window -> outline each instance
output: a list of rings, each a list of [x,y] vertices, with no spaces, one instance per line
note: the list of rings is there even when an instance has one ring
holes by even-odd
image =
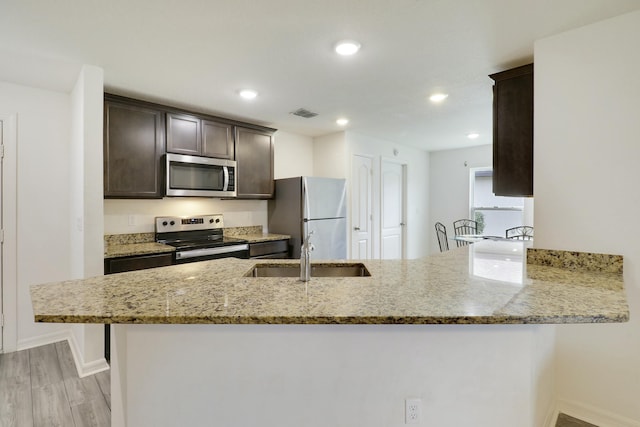
[[[525,202],[523,197],[513,197],[495,196],[492,191],[492,168],[472,168],[470,171],[470,218],[475,219],[478,223],[478,234],[494,236],[505,237],[505,230],[509,228],[524,225],[524,208]]]

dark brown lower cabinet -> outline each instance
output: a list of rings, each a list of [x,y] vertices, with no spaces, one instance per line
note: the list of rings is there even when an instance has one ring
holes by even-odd
[[[131,256],[105,259],[105,274],[110,274],[158,267],[172,265],[173,261],[173,253],[164,253],[160,254],[155,254]]]
[[[104,260],[104,275],[123,272],[146,269],[164,266],[168,266],[173,264],[173,253],[163,253],[161,254],[140,255],[114,258],[108,258]],[[107,361],[110,361],[110,325],[106,323],[105,328],[104,354]]]
[[[269,258],[274,259],[282,259],[289,258],[288,240],[280,240],[274,241],[252,243],[249,246],[250,258],[258,258],[265,259]]]

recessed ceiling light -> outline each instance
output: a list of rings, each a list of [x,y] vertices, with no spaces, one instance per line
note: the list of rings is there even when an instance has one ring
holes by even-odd
[[[336,120],[336,123],[340,126],[344,126],[348,124],[349,122],[349,120],[345,118],[340,118]]]
[[[244,89],[239,92],[239,95],[243,98],[249,100],[256,98],[258,94],[256,91],[248,89]]]
[[[353,55],[358,52],[361,46],[357,41],[349,40],[344,40],[337,43],[335,47],[335,51],[339,54],[345,56]]]
[[[433,102],[437,102],[435,103],[441,102],[448,97],[448,94],[441,93],[438,93],[431,95],[429,99]]]
[[[470,139],[477,139],[480,135],[477,133],[473,132],[468,134],[467,133],[467,137]]]

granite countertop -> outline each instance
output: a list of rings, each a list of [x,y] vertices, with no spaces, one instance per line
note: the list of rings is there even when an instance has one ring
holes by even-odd
[[[130,234],[105,235],[105,243],[104,258],[115,258],[120,257],[175,252],[175,247],[155,242],[155,233],[136,233]],[[251,226],[249,227],[237,227],[225,229],[225,235],[246,240],[250,243],[256,243],[281,240],[288,240],[291,236],[272,233],[264,233],[261,226]]]
[[[243,260],[231,258],[170,266],[78,280],[31,286],[31,294],[36,322],[88,323],[241,324],[498,324],[626,322],[630,316],[622,276],[622,257],[554,251],[533,250],[525,256],[528,244],[523,242],[481,242],[417,260],[362,260],[372,277],[313,278],[305,284],[296,278],[256,278],[244,276],[257,264],[296,264],[298,260]]]
[[[243,234],[234,235],[232,236],[239,238],[246,240],[250,243],[256,243],[272,241],[285,240],[291,239],[289,235],[285,235],[272,233],[256,233],[252,234]]]

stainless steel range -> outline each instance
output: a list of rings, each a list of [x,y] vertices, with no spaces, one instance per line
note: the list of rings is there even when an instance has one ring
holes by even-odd
[[[227,237],[223,236],[223,216],[218,214],[187,217],[156,217],[156,242],[170,245],[176,248],[175,256],[177,264],[229,257],[249,259],[249,246],[247,241],[242,239]]]

